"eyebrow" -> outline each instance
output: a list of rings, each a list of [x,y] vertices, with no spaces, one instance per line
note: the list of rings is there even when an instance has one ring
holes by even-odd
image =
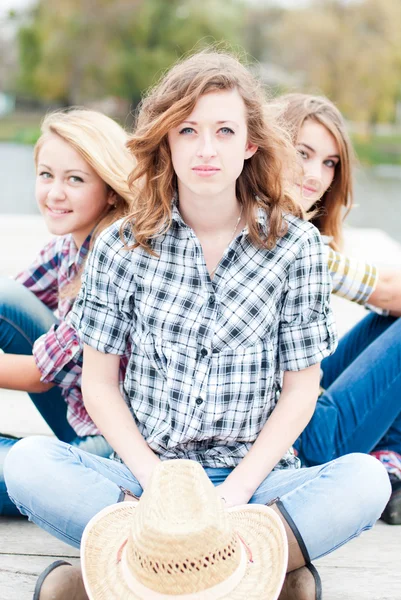
[[[237,126],[240,126],[235,121],[227,120],[220,120],[215,123],[219,125],[227,123],[231,123]],[[197,125],[198,123],[199,122],[186,120],[182,122],[185,123],[187,123],[193,125]]]
[[[296,145],[300,145],[303,146],[309,150],[314,153],[316,153],[316,150],[312,147],[307,144],[303,143],[304,142],[300,142]],[[340,159],[340,157],[338,154],[334,154],[332,155],[328,155],[329,158],[336,158]]]
[[[90,176],[90,173],[80,169],[70,169],[66,171],[65,172],[65,173],[78,172],[80,172],[86,175]],[[52,170],[51,167],[43,163],[39,163],[38,166],[39,167],[43,167],[51,171]]]

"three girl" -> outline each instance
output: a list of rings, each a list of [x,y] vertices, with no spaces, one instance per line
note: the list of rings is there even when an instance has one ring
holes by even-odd
[[[352,207],[352,165],[353,151],[342,116],[336,107],[326,98],[299,94],[291,94],[281,98],[285,108],[284,119],[291,132],[302,162],[305,178],[309,183],[304,191],[302,200],[305,210],[316,210],[312,219],[327,241],[326,251],[334,293],[364,305],[370,304],[385,310],[370,313],[341,339],[335,353],[322,362],[322,384],[324,391],[318,401],[313,417],[294,445],[303,464],[308,466],[321,464],[350,452],[370,452],[384,463],[389,473],[393,492],[382,518],[392,524],[401,524],[401,320],[388,313],[401,314],[401,270],[378,270],[375,265],[353,259],[341,253],[343,217]],[[320,200],[313,199],[318,188],[320,192]]]
[[[289,541],[289,572],[280,599],[321,598],[320,580],[310,561],[329,552],[373,525],[388,499],[390,488],[386,472],[378,461],[367,455],[350,455],[317,467],[302,470],[290,447],[312,416],[319,388],[320,361],[335,351],[336,339],[329,302],[331,285],[323,245],[314,226],[298,217],[298,209],[285,188],[283,175],[296,160],[289,140],[266,109],[264,96],[251,74],[231,56],[205,51],[176,65],[144,101],[129,147],[137,163],[130,179],[132,186],[140,182],[130,216],[101,233],[87,262],[82,287],[70,320],[84,343],[83,390],[87,411],[119,456],[118,461],[94,456],[55,439],[31,438],[18,442],[7,456],[5,469],[8,492],[22,513],[59,538],[78,547],[86,523],[103,508],[132,495],[140,496],[159,460],[188,458],[201,464],[228,507],[246,503],[271,504],[284,523]],[[56,564],[41,578],[37,588],[37,598],[86,598],[77,569]],[[120,361],[128,351],[130,359],[122,387],[119,383]]]
[[[68,112],[58,112],[48,115],[43,122],[42,133],[34,152],[36,171],[36,199],[50,232],[56,235],[43,249],[32,265],[14,279],[0,279],[0,347],[6,353],[0,355],[0,387],[27,391],[37,408],[58,438],[75,446],[102,456],[110,456],[112,450],[86,412],[82,400],[81,386],[82,352],[65,320],[80,287],[80,280],[84,264],[97,235],[112,222],[129,213],[131,196],[126,180],[134,162],[126,147],[127,135],[116,122],[102,114],[87,110],[76,109]],[[8,452],[17,440],[6,436],[0,436],[0,514],[20,514],[8,497],[3,477],[3,463]]]

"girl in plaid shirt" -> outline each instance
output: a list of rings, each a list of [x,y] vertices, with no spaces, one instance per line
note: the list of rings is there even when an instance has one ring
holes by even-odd
[[[283,521],[289,541],[289,572],[279,599],[321,599],[320,579],[310,561],[335,549],[374,524],[388,498],[389,484],[384,468],[367,455],[351,455],[320,467],[301,469],[290,447],[313,414],[319,387],[319,361],[333,352],[337,341],[329,302],[331,287],[323,245],[315,226],[297,217],[298,208],[286,191],[283,174],[297,162],[291,143],[265,107],[263,92],[249,71],[229,55],[204,51],[176,65],[144,101],[129,146],[138,164],[130,177],[131,185],[141,182],[131,216],[100,234],[87,263],[81,291],[70,317],[84,343],[83,391],[88,412],[118,454],[118,460],[101,459],[55,440],[32,438],[17,443],[6,460],[6,477],[9,493],[21,511],[52,534],[78,547],[85,525],[100,510],[133,494],[140,497],[160,459],[191,459],[202,464],[228,508],[243,503],[270,503]],[[57,564],[37,583],[39,599],[54,598],[86,598],[79,569]],[[119,364],[128,347],[131,355],[122,388],[119,384]]]
[[[99,233],[111,223],[129,212],[131,197],[126,181],[133,164],[131,156],[126,148],[127,134],[118,124],[104,115],[93,111],[76,109],[69,112],[58,112],[48,115],[43,122],[41,135],[33,152],[37,174],[36,183],[36,199],[50,232],[57,235],[42,250],[33,263],[13,280],[4,278],[0,282],[0,347],[6,353],[0,355],[0,387],[28,392],[35,405],[59,439],[100,455],[110,456],[111,448],[88,415],[83,404],[81,390],[82,351],[70,326],[65,321],[80,285],[81,272],[91,246]],[[6,454],[17,440],[6,436],[0,436],[0,514],[16,514],[16,507],[8,498],[3,477],[3,465]]]
[[[303,207],[313,214],[312,221],[326,237],[329,243],[326,248],[334,293],[365,306],[369,304],[374,311],[369,314],[341,339],[334,355],[325,359],[322,364],[322,392],[312,419],[295,444],[299,456],[305,466],[318,465],[350,452],[370,452],[385,464],[394,490],[382,517],[389,524],[401,524],[401,518],[401,320],[397,317],[401,312],[401,270],[380,270],[374,265],[350,258],[341,253],[343,219],[352,207],[352,179],[353,151],[341,113],[327,98],[300,94],[291,94],[281,98],[285,107],[284,118],[290,128],[304,168]]]

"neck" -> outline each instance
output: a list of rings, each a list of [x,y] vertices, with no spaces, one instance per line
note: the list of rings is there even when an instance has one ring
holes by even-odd
[[[233,225],[238,218],[241,212],[241,206],[235,195],[235,189],[230,193],[225,192],[219,195],[211,197],[190,194],[185,190],[179,189],[179,207],[180,213],[184,221],[194,230],[198,237],[207,234],[215,235],[232,229]]]

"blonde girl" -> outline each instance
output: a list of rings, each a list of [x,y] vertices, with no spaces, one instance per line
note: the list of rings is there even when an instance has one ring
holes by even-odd
[[[76,109],[66,112],[56,112],[44,117],[41,135],[34,149],[34,159],[36,171],[36,200],[50,232],[56,235],[41,251],[33,263],[14,279],[0,279],[0,346],[5,354],[0,354],[0,388],[27,391],[36,407],[59,439],[100,455],[110,456],[111,448],[87,414],[82,401],[81,384],[82,353],[65,321],[80,287],[81,274],[88,255],[98,234],[109,225],[129,212],[132,196],[127,184],[127,177],[133,166],[132,158],[126,148],[127,134],[116,122],[101,113],[83,109]],[[0,514],[18,514],[6,492],[3,476],[3,463],[8,452],[17,440],[5,435],[0,437]]]

